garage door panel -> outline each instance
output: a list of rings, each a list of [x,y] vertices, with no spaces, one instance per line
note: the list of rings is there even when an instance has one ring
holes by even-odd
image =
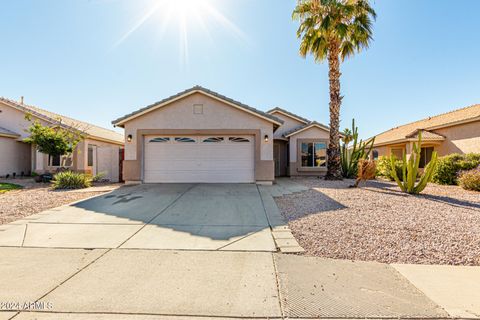
[[[220,142],[203,142],[207,137],[196,136],[191,138],[195,139],[196,143],[180,142],[175,142],[174,137],[170,137],[170,142],[150,142],[153,137],[145,137],[145,144],[144,167],[144,181],[152,183],[161,182],[254,182],[254,158],[253,137],[244,137],[249,139],[249,142],[232,142],[228,140],[228,137],[224,137],[224,141]]]

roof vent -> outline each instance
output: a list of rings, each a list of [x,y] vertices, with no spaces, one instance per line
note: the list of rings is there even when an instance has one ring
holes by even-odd
[[[23,105],[24,103],[24,96],[21,96],[20,99],[20,104]]]

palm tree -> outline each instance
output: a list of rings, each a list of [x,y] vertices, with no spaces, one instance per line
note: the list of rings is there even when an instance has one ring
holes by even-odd
[[[372,22],[377,16],[367,0],[299,0],[292,16],[293,20],[301,21],[296,36],[301,39],[300,50],[300,55],[305,58],[307,54],[312,54],[316,62],[328,61],[329,68],[330,112],[330,139],[327,151],[327,169],[326,179],[333,180],[342,179],[339,138],[339,120],[342,97],[340,93],[340,62],[369,46],[372,36]]]

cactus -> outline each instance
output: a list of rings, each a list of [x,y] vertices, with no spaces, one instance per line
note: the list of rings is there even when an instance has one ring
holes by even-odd
[[[396,157],[392,154],[390,158],[391,167],[390,168],[392,176],[402,191],[411,194],[418,194],[424,190],[427,185],[432,179],[437,162],[437,153],[433,151],[431,160],[426,167],[418,183],[416,184],[421,154],[421,130],[418,135],[418,142],[413,144],[413,153],[407,161],[405,153],[404,151],[402,159],[403,157],[402,171],[403,181],[400,180],[395,169],[395,165]]]
[[[346,178],[352,178],[356,177],[358,169],[358,161],[361,159],[365,159],[370,153],[373,147],[374,142],[375,138],[373,138],[367,142],[365,142],[362,140],[358,141],[358,127],[355,127],[355,121],[356,120],[352,119],[352,130],[348,129],[349,128],[345,129],[342,138],[343,144],[341,148],[341,155],[342,175]],[[352,140],[353,144],[351,150],[348,146]]]

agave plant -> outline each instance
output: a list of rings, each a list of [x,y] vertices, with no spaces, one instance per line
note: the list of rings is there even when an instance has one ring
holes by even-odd
[[[341,148],[341,159],[342,173],[343,177],[348,178],[352,178],[356,177],[358,170],[358,163],[360,159],[365,159],[370,153],[373,147],[374,142],[375,138],[373,138],[367,142],[365,142],[362,140],[358,140],[358,127],[355,126],[355,121],[356,120],[352,119],[352,129],[345,129],[342,138],[343,144]],[[353,144],[350,148],[350,144],[353,140]]]
[[[405,151],[403,154],[403,160],[402,169],[403,181],[400,180],[395,169],[395,164],[396,158],[393,154],[390,156],[391,168],[391,175],[404,193],[418,194],[424,190],[427,185],[432,179],[437,162],[437,153],[434,151],[430,160],[418,182],[416,182],[419,171],[419,167],[421,155],[421,130],[418,135],[418,142],[413,144],[413,152],[407,161]]]

